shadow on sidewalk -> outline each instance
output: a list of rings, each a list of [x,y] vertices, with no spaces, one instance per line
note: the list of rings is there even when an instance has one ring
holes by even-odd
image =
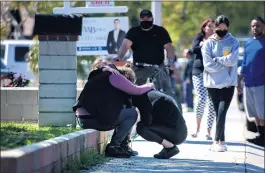
[[[264,159],[264,155],[260,155],[252,152],[248,152],[248,151],[245,153],[253,155],[260,157],[263,157],[260,159]],[[229,152],[232,152],[239,153],[243,151],[233,151],[229,150]]]
[[[264,151],[264,148],[263,147],[255,146],[256,145],[240,142],[227,142],[225,143],[229,146],[245,146],[259,150]],[[188,144],[198,144],[207,145],[211,145],[212,143],[212,141],[195,141],[187,140],[183,143]]]
[[[241,163],[240,164],[236,163],[214,162],[210,160],[185,159],[177,159],[173,158],[166,160],[161,160],[153,158],[147,157],[133,157],[129,159],[114,159],[107,163],[103,166],[95,169],[91,168],[90,172],[96,171],[103,172],[139,172],[143,173],[150,172],[169,172],[167,173],[173,172],[188,173],[193,172],[210,173],[227,172],[240,173],[244,172],[259,173],[263,173],[265,168],[258,167],[253,165]],[[247,168],[249,170],[246,170],[246,166]]]
[[[225,143],[229,146],[244,146],[248,147],[262,151],[264,151],[264,148],[263,147],[255,146],[256,145],[240,142],[227,142]],[[191,140],[187,140],[181,145],[186,144],[193,144],[208,145],[210,146],[212,143],[212,141],[199,141]],[[146,140],[139,140],[135,139],[137,140],[133,140],[133,142],[146,142]]]

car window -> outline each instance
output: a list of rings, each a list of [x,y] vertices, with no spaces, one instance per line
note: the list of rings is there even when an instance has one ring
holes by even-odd
[[[238,60],[238,65],[237,63],[238,67],[242,65],[243,60]]]
[[[26,61],[27,57],[27,53],[29,52],[30,47],[28,46],[18,46],[16,47],[15,48],[15,61],[18,62],[22,62]]]

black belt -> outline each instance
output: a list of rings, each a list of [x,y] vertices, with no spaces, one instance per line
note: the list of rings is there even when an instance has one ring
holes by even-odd
[[[162,64],[153,64],[145,63],[136,62],[132,63],[135,64],[133,65],[139,68],[152,67],[157,66],[158,67]]]

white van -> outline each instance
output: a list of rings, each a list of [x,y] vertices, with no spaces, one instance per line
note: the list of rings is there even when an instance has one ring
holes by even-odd
[[[29,67],[29,63],[26,59],[30,48],[34,43],[34,41],[32,40],[1,40],[1,73],[12,72],[17,73],[16,76],[22,74],[22,77],[26,79],[33,80],[34,76],[33,72],[30,71]]]

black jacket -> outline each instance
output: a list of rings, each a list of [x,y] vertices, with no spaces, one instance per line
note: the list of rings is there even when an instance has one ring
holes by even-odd
[[[100,69],[94,71],[90,74],[87,82],[79,97],[77,103],[73,107],[73,111],[75,112],[77,108],[82,106],[86,111],[90,113],[92,118],[96,119],[97,123],[105,127],[105,129],[99,129],[102,130],[109,130],[113,129],[121,111],[123,107],[124,102],[129,99],[130,96],[126,93],[112,86],[109,81],[110,72],[104,72]]]
[[[184,74],[183,79],[184,81],[188,79],[191,81],[192,81],[192,77],[193,67],[194,61],[191,57],[191,59],[189,59],[187,64],[186,65],[184,69],[184,73],[183,76]]]
[[[193,65],[192,73],[193,75],[197,75],[203,73],[204,69],[202,56],[200,42],[203,41],[203,35],[201,34],[197,34],[194,39],[192,43],[192,48],[194,60]]]
[[[109,32],[107,40],[107,49],[109,54],[118,54],[119,49],[126,34],[125,31],[121,30],[120,29],[118,34],[117,41],[118,42],[115,41],[114,36],[114,30],[113,30]]]
[[[173,98],[169,96],[156,90],[152,90],[140,96],[133,96],[132,99],[132,104],[139,109],[141,117],[141,122],[146,125],[157,124],[165,124],[163,125],[174,127],[181,126],[186,123],[176,104]]]

